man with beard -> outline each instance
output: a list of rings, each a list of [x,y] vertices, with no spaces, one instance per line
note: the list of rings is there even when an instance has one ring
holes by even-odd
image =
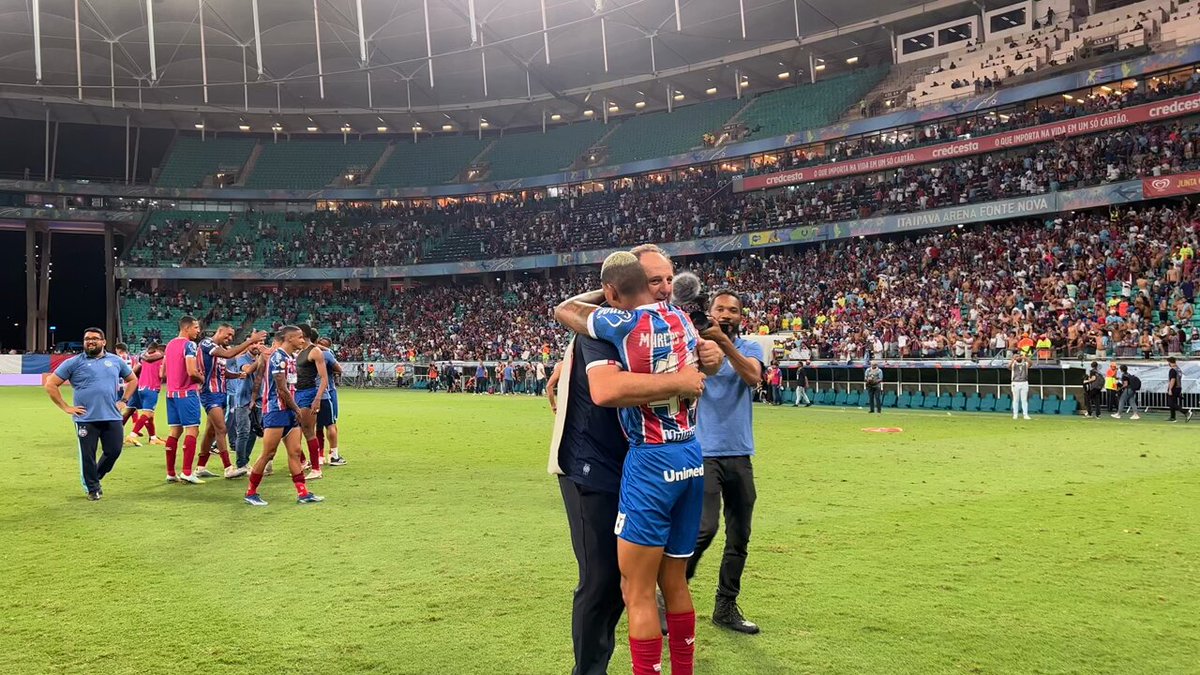
[[[128,364],[118,356],[105,353],[105,334],[100,328],[87,328],[83,334],[84,352],[62,363],[46,380],[44,388],[57,407],[71,416],[76,425],[80,456],[81,478],[89,500],[96,501],[102,497],[101,481],[114,466],[122,451],[123,437],[122,415],[135,391],[137,380]],[[73,406],[64,401],[60,388],[68,380],[74,389]],[[96,452],[98,444],[102,451],[102,458],[97,463]],[[119,396],[117,388],[118,384],[124,385]]]
[[[701,332],[701,336],[716,343],[725,356],[720,371],[708,378],[699,406],[697,433],[704,459],[704,499],[698,540],[687,567],[687,579],[692,580],[701,557],[716,535],[724,500],[726,538],[712,619],[715,625],[746,634],[758,634],[759,627],[743,617],[737,603],[747,552],[756,493],[753,476],[752,457],[755,453],[752,423],[753,393],[762,377],[764,355],[760,343],[739,336],[744,313],[741,297],[731,290],[720,290],[712,295],[709,311],[713,325]]]

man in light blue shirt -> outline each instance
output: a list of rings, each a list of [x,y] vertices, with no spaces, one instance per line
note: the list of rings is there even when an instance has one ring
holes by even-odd
[[[701,556],[716,535],[723,499],[726,518],[726,540],[712,620],[716,625],[747,634],[758,634],[759,627],[743,617],[737,603],[751,529],[752,512],[756,497],[751,459],[755,452],[752,425],[753,392],[763,378],[763,350],[759,343],[739,336],[743,315],[743,305],[740,295],[723,289],[712,296],[709,312],[714,324],[700,333],[702,337],[716,342],[726,357],[717,375],[708,377],[699,403],[697,433],[704,459],[704,501],[698,540],[687,570],[688,580],[693,577]]]
[[[89,500],[96,501],[102,497],[101,481],[113,468],[121,453],[123,442],[122,415],[136,388],[137,380],[128,363],[119,357],[105,351],[106,342],[104,332],[98,328],[87,328],[83,334],[84,353],[66,360],[47,378],[44,387],[53,402],[64,412],[72,416],[75,423],[80,455],[81,479]],[[73,406],[64,401],[60,387],[69,380],[73,389]],[[102,449],[102,458],[97,464],[96,453],[98,444]]]
[[[235,451],[235,469],[231,474],[231,478],[246,475],[249,470],[249,463],[256,437],[252,430],[251,417],[251,408],[255,397],[256,383],[262,381],[253,379],[257,366],[258,347],[252,347],[227,363],[227,368],[230,373],[237,374],[240,379],[227,379],[227,385],[230,395],[231,422],[228,426],[230,433],[230,445]]]

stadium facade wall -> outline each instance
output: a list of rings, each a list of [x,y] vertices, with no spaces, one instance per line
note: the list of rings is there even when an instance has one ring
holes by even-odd
[[[171,188],[143,185],[128,186],[64,181],[44,182],[0,179],[0,190],[83,195],[128,196],[151,199],[240,200],[274,200],[299,201],[400,199],[456,196],[537,188],[607,179],[777,151],[786,148],[916,124],[1035,99],[1081,88],[1099,85],[1200,62],[1200,42],[1184,48],[1153,54],[1129,61],[1061,75],[1026,84],[994,91],[986,95],[955,100],[870,118],[671,156],[618,165],[509,180],[409,188],[370,187],[311,190],[286,190]]]
[[[948,226],[1055,213],[1144,200],[1143,181],[1137,180],[986,203],[970,204],[919,212],[840,222],[795,226],[688,241],[660,244],[670,255],[678,257],[835,240],[853,237],[921,230]],[[600,264],[608,254],[618,249],[605,249],[486,260],[359,268],[208,268],[116,267],[117,278],[140,279],[221,280],[225,279],[266,280],[314,280],[400,278],[478,274]],[[1197,176],[1196,189],[1200,191],[1200,172],[1173,177]]]

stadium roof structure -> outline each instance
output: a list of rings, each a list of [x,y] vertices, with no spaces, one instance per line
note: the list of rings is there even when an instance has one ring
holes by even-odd
[[[665,0],[123,0],[0,0],[0,116],[40,118],[47,114],[64,122],[124,124],[129,114],[139,126],[241,131],[334,132],[408,131],[417,123],[427,130],[467,131],[537,126],[547,117],[557,122],[665,108],[713,98],[762,91],[811,77],[810,67],[829,61],[831,74],[853,56],[874,64],[890,61],[891,29],[978,14],[979,6],[967,0]]]

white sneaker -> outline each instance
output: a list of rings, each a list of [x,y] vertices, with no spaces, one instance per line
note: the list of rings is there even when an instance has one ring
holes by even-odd
[[[171,483],[176,483],[180,482],[178,476],[172,475],[167,475],[166,478],[166,482]]]
[[[1140,419],[1140,415],[1136,414],[1131,415],[1130,419],[1132,420],[1136,420]]]
[[[306,480],[317,480],[323,477],[321,470],[310,470],[305,477]]]
[[[230,466],[224,470],[224,478],[229,479],[233,479],[246,476],[248,472],[248,467],[238,467]]]
[[[1018,419],[1018,415],[1014,413],[1012,417],[1013,421],[1014,420]]]
[[[263,473],[264,476],[268,476],[272,475],[274,471],[273,468],[273,463],[267,464]]]
[[[126,436],[125,443],[132,446],[136,447],[140,447],[141,445],[139,436],[131,433]]]
[[[1029,420],[1033,419],[1028,415],[1026,415],[1022,418],[1025,420]]]
[[[194,473],[194,476],[200,478],[206,478],[217,477],[217,475],[208,470],[207,467],[198,467]]]
[[[204,484],[206,481],[202,480],[194,475],[180,474],[178,477],[181,482],[193,484]]]
[[[1115,419],[1121,419],[1121,417],[1120,413],[1114,413],[1109,416]]]

